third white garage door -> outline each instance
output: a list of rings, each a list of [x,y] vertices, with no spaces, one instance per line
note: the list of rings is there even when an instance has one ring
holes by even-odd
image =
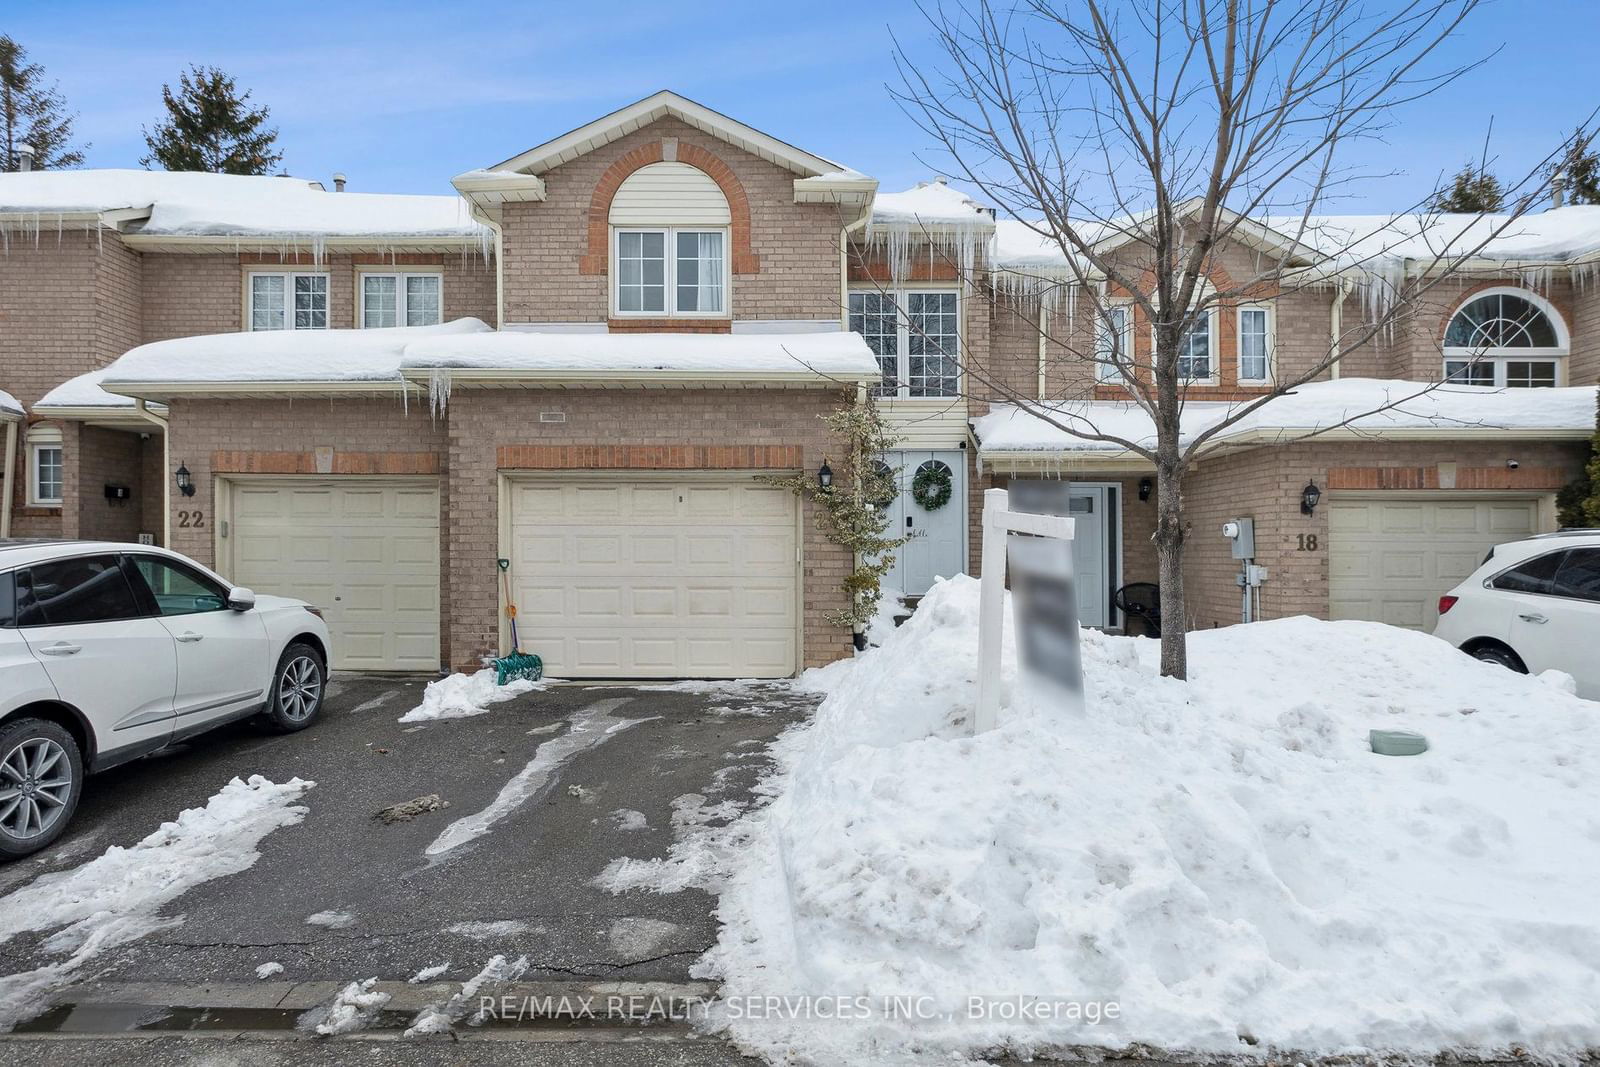
[[[614,480],[601,476],[508,481],[509,541],[522,646],[543,656],[550,676],[572,678],[694,678],[783,677],[795,672],[798,656],[798,517],[792,494],[762,485],[747,475]]]
[[[1437,620],[1437,599],[1473,571],[1493,545],[1525,537],[1537,531],[1538,501],[1531,499],[1334,498],[1329,507],[1330,618],[1337,619],[1364,619],[1431,631]]]
[[[347,669],[436,671],[440,664],[439,595],[439,509],[437,484],[433,479],[401,480],[352,478],[331,480],[237,481],[230,492],[231,526],[226,544],[234,581],[260,592],[301,598],[322,609],[334,640],[333,667]]]

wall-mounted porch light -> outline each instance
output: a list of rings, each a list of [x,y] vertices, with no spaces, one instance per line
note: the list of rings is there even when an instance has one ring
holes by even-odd
[[[819,486],[822,491],[827,491],[831,490],[833,479],[833,473],[825,457],[821,466],[818,471],[817,477]]]
[[[1153,486],[1152,479],[1146,477],[1140,479],[1138,485],[1138,499],[1142,502],[1147,502],[1151,496]]]
[[[1307,516],[1312,516],[1320,500],[1321,491],[1313,481],[1307,484],[1301,492],[1300,501],[1300,507],[1301,513]]]
[[[191,473],[185,465],[181,464],[175,473],[176,485],[183,496],[192,497],[196,491],[192,481]]]

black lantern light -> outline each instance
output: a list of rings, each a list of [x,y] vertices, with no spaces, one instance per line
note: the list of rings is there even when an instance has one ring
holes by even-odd
[[[1301,513],[1307,516],[1312,516],[1320,500],[1321,491],[1313,481],[1308,483],[1301,492],[1300,503]]]
[[[196,491],[192,482],[191,473],[185,465],[181,464],[175,473],[176,485],[183,496],[192,497]]]
[[[833,479],[833,473],[825,457],[817,475],[818,483],[821,490],[825,492],[831,490]]]
[[[1151,478],[1145,477],[1140,479],[1138,486],[1138,499],[1142,502],[1147,502],[1151,496],[1153,486]]]

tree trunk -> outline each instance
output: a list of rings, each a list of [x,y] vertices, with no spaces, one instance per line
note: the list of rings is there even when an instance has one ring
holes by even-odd
[[[1157,469],[1157,524],[1154,538],[1158,555],[1161,628],[1160,672],[1164,676],[1187,679],[1186,633],[1187,618],[1183,568],[1185,537],[1181,503],[1182,471],[1176,462],[1169,462],[1163,457]]]

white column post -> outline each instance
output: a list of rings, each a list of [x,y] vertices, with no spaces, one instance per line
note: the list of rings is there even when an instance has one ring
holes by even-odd
[[[981,534],[982,538],[977,701],[973,727],[976,734],[993,728],[997,723],[1001,679],[1001,652],[1003,640],[1004,606],[1008,532],[1004,519],[1008,510],[1008,492],[1003,488],[985,490]]]

